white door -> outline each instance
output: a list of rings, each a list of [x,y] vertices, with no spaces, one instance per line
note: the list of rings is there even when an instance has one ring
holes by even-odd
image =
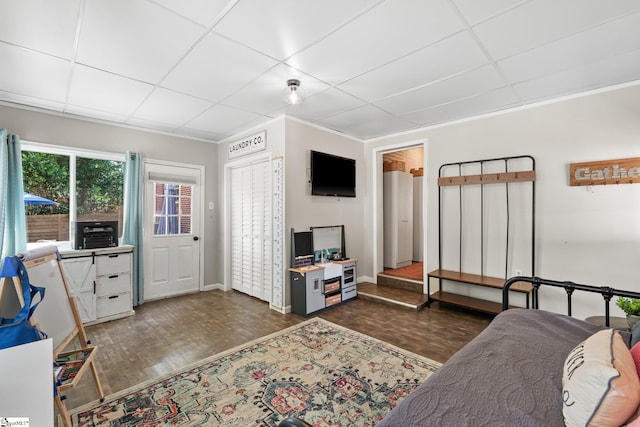
[[[200,290],[200,228],[202,167],[146,162],[144,169],[145,188],[144,233],[144,300],[150,300],[194,292]]]
[[[231,170],[231,281],[233,289],[249,294],[262,300],[270,302],[273,284],[272,229],[272,217],[271,164],[269,159],[255,163],[236,167]]]

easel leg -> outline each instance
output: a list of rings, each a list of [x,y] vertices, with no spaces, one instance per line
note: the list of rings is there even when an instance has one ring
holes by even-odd
[[[91,369],[96,386],[99,396],[101,402],[105,401],[104,400],[104,394],[99,378],[96,366],[93,360],[92,360],[90,364],[91,364]]]
[[[57,408],[61,417],[62,417],[65,427],[72,427],[72,425],[70,417],[65,405],[62,401],[60,396],[58,392],[54,399]]]

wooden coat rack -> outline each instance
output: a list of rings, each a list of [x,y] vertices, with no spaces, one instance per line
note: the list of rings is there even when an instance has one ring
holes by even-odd
[[[437,182],[439,188],[438,197],[438,222],[439,226],[438,263],[438,269],[427,273],[428,279],[438,279],[439,285],[439,291],[431,293],[430,280],[427,281],[427,292],[429,296],[429,305],[433,300],[470,308],[477,310],[495,314],[502,310],[501,304],[443,291],[443,281],[457,282],[491,288],[501,289],[508,277],[507,269],[509,262],[509,183],[531,183],[531,258],[530,276],[535,275],[535,182],[536,178],[535,161],[532,156],[525,155],[463,162],[449,163],[441,165]],[[484,268],[485,257],[484,214],[484,185],[495,185],[505,184],[507,218],[506,227],[505,259],[504,264],[505,272],[503,277],[492,277],[485,275]],[[462,186],[474,185],[480,187],[480,205],[476,208],[480,213],[480,265],[474,273],[463,271],[462,265],[463,261],[463,232],[462,213],[463,209]],[[458,270],[443,270],[443,206],[442,195],[443,189],[451,186],[460,187],[458,213],[459,217]],[[510,290],[526,294],[526,305],[529,306],[530,285],[517,283]],[[462,174],[463,167],[478,167],[481,174],[466,175]],[[513,164],[530,163],[530,169],[513,171]],[[494,169],[499,166],[505,169],[500,172],[485,172],[485,167],[493,165]],[[444,175],[445,169],[452,169],[458,174]]]

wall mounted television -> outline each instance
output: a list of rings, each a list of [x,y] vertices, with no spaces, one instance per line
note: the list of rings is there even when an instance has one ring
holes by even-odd
[[[356,197],[355,187],[356,181],[356,160],[311,150],[311,195],[346,197]]]

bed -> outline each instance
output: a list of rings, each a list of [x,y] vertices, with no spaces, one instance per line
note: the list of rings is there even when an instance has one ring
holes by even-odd
[[[635,418],[637,408],[640,404],[640,384],[634,358],[640,360],[630,347],[636,333],[621,332],[564,315],[538,309],[538,293],[541,286],[561,287],[567,290],[568,312],[571,313],[571,296],[575,290],[600,293],[604,297],[606,325],[609,324],[609,303],[614,296],[640,298],[640,294],[608,288],[531,278],[517,277],[506,282],[503,297],[503,308],[509,307],[508,298],[509,286],[518,281],[528,281],[534,285],[532,309],[508,309],[499,314],[485,330],[450,359],[396,407],[377,426],[544,426],[583,425],[622,425]]]

